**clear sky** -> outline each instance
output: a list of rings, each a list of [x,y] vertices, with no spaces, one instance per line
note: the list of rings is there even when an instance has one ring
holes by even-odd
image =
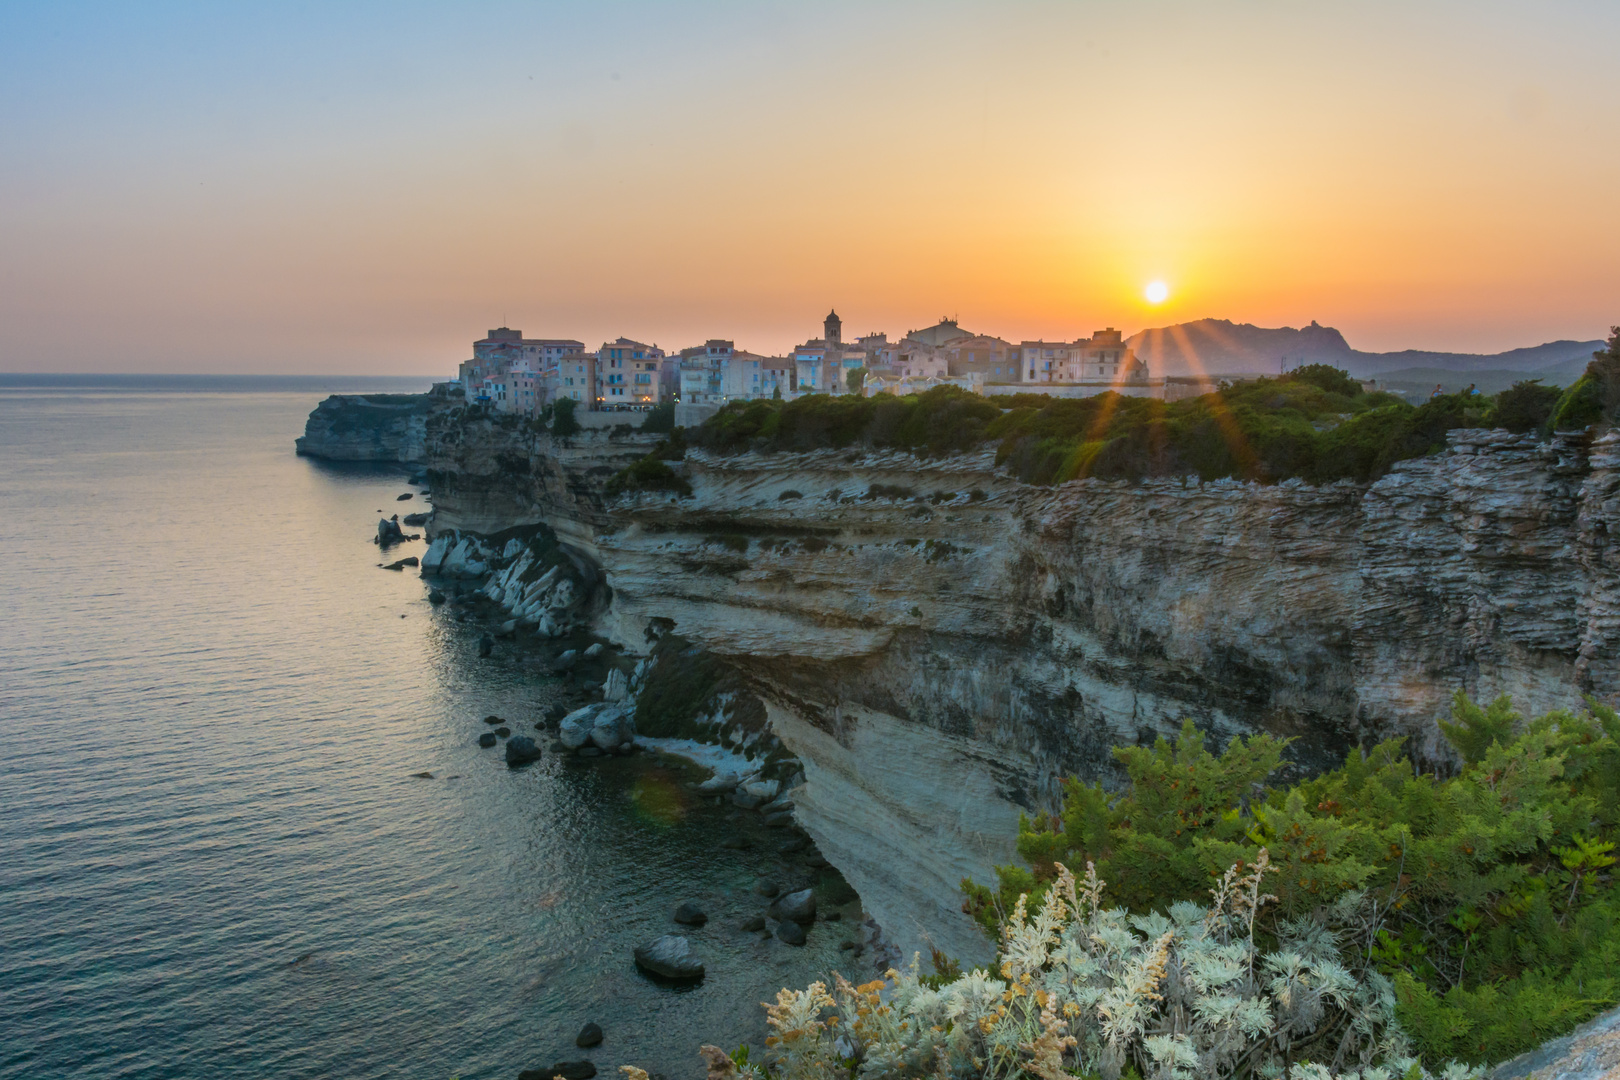
[[[770,353],[812,336],[835,305],[848,336],[874,329],[897,335],[951,313],[969,328],[1016,339],[1074,337],[1106,324],[1132,330],[1206,316],[1270,325],[1333,324],[1358,348],[1491,351],[1558,338],[1600,338],[1620,313],[1620,2],[1348,2],[793,3],[72,3],[0,0],[0,371],[449,372],[486,328],[502,324],[597,345],[621,334],[675,348],[716,335]],[[1170,287],[1162,305],[1143,298],[1153,280]]]

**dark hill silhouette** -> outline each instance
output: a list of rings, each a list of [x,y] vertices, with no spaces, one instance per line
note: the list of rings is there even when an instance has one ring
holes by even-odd
[[[1546,372],[1549,381],[1564,381],[1565,370],[1581,371],[1593,352],[1604,347],[1604,341],[1559,341],[1493,354],[1454,353],[1417,350],[1377,353],[1354,350],[1338,330],[1312,322],[1304,328],[1264,328],[1220,319],[1201,320],[1142,331],[1129,338],[1129,345],[1148,363],[1154,375],[1277,373],[1281,365],[1290,368],[1308,363],[1325,363],[1342,368],[1359,377],[1371,377],[1402,369],[1428,369],[1466,373],[1472,371],[1507,371],[1531,374]]]

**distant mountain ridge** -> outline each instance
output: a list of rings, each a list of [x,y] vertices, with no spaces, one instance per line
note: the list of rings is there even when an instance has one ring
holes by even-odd
[[[1491,354],[1480,354],[1411,350],[1383,353],[1353,350],[1339,330],[1312,322],[1304,328],[1266,328],[1219,319],[1205,319],[1141,331],[1127,340],[1138,356],[1146,359],[1154,376],[1171,375],[1270,373],[1308,363],[1329,363],[1364,379],[1410,368],[1464,373],[1478,371],[1545,372],[1549,381],[1566,381],[1578,375],[1593,352],[1606,346],[1603,340],[1579,341],[1563,340]]]

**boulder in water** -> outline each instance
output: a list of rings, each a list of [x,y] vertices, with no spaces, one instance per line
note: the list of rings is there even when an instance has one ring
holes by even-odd
[[[603,1032],[601,1027],[593,1022],[588,1022],[581,1030],[575,1041],[577,1047],[586,1048],[597,1046],[603,1041]]]
[[[605,647],[602,643],[598,642],[588,647],[584,652],[584,656],[588,659],[593,659],[603,654]]]
[[[677,923],[698,927],[705,925],[707,921],[707,915],[695,904],[688,902],[680,905],[675,911],[673,917]]]
[[[497,738],[494,732],[484,732],[478,736],[478,746],[485,748],[494,747],[497,743]]]
[[[704,964],[693,955],[688,939],[678,935],[665,935],[635,948],[633,954],[637,965],[654,974],[671,980],[689,981],[701,978],[704,974]]]
[[[406,526],[422,526],[426,525],[430,515],[425,512],[420,512],[407,515],[402,519],[402,524]]]
[[[777,899],[773,906],[782,919],[803,924],[814,923],[816,916],[816,899],[813,890],[808,888],[786,894]]]
[[[757,799],[759,804],[771,802],[776,798],[780,786],[777,780],[757,780],[742,785],[742,792]]]
[[[571,749],[577,749],[590,743],[601,749],[610,750],[633,738],[633,724],[629,710],[619,703],[599,702],[584,707],[565,715],[559,723],[559,740]]]
[[[430,604],[437,606],[446,602],[446,596],[441,590],[434,588],[429,591],[428,598]]]
[[[505,752],[507,765],[514,767],[524,765],[539,759],[541,755],[541,750],[531,737],[525,736],[517,736],[509,739],[506,745]]]
[[[603,685],[603,699],[610,702],[618,702],[623,700],[628,694],[629,689],[627,676],[624,671],[615,668],[609,674]]]
[[[480,658],[486,658],[492,655],[494,647],[494,640],[490,635],[486,634],[480,638],[478,649]]]
[[[405,538],[398,521],[387,518],[383,518],[379,520],[375,542],[380,546],[387,546],[400,542]]]
[[[802,926],[796,922],[789,920],[783,920],[776,926],[776,934],[777,938],[787,944],[795,946],[805,946],[807,939],[806,932]]]
[[[414,498],[414,493],[405,493],[397,496],[396,501],[406,501]]]
[[[739,783],[739,777],[734,774],[726,773],[717,773],[698,785],[698,790],[705,793],[716,794],[723,794],[733,791]]]

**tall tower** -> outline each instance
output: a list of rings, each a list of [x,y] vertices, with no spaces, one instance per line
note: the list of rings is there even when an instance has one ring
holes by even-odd
[[[829,347],[842,344],[841,335],[841,321],[834,310],[829,313],[824,322],[824,337]]]

